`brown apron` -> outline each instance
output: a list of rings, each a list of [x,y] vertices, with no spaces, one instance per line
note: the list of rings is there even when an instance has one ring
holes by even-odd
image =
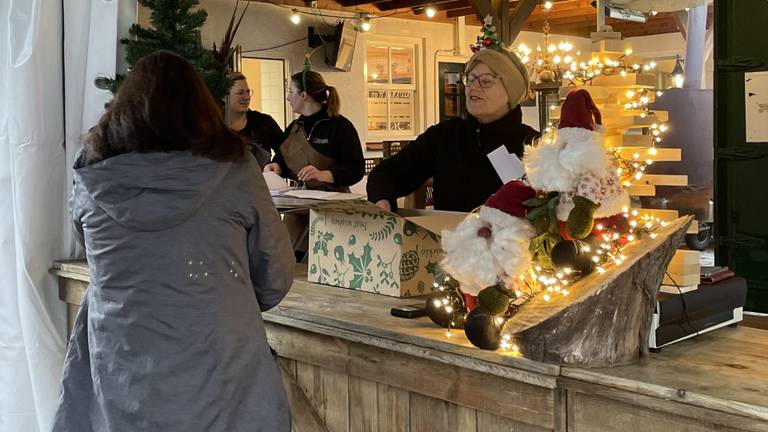
[[[300,170],[309,165],[313,165],[319,170],[330,170],[335,164],[335,160],[318,152],[311,146],[303,129],[297,121],[292,128],[287,138],[281,145],[279,149],[287,166],[293,175],[296,176]],[[345,186],[336,186],[332,184],[313,180],[305,182],[306,189],[313,189],[342,192],[350,192],[349,188]]]
[[[302,127],[296,122],[293,126],[288,136],[279,149],[291,174],[295,177],[299,171],[308,165],[313,165],[319,170],[330,170],[335,164],[335,160],[316,151],[310,144]],[[309,215],[305,213],[285,213],[283,217],[283,221],[289,233],[296,257],[298,262],[306,262],[308,254],[308,235]],[[342,192],[350,192],[349,187],[339,186],[315,180],[305,182],[306,189],[312,189]]]

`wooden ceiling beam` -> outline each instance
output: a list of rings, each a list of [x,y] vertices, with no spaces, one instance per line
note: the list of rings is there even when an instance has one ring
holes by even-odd
[[[417,7],[431,5],[436,5],[442,3],[448,2],[449,0],[391,0],[374,4],[382,11],[389,11],[393,10]]]
[[[521,0],[512,12],[508,27],[508,40],[505,41],[507,45],[511,45],[518,35],[531,15],[536,6],[537,8],[538,0]]]
[[[553,19],[562,16],[572,16],[581,14],[583,15],[590,14],[594,16],[595,12],[594,8],[590,6],[590,0],[567,0],[563,1],[554,2],[552,9],[548,11],[543,9],[537,1],[529,17],[543,17],[547,16]],[[474,8],[468,7],[469,8],[457,9],[452,13],[447,15],[449,18],[476,14],[481,20],[484,15],[479,13]],[[510,2],[510,8],[519,6],[520,1]]]
[[[470,7],[468,1],[464,0],[454,0],[443,3],[434,4],[433,6],[436,10],[441,11],[448,11],[453,10]]]
[[[374,4],[386,0],[338,0],[339,4],[340,4],[345,7],[351,7],[371,4],[372,5]]]
[[[472,7],[467,7],[465,8],[461,8],[447,11],[446,15],[447,15],[448,18],[454,18],[464,16],[476,15],[476,10]]]

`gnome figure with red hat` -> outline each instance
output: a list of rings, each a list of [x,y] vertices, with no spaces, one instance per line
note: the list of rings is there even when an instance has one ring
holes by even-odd
[[[482,289],[503,282],[507,276],[513,277],[528,268],[531,256],[528,250],[530,239],[536,234],[533,225],[525,218],[528,208],[521,203],[537,195],[534,190],[520,181],[511,181],[506,184],[487,200],[477,213],[471,214],[453,230],[443,230],[441,239],[444,252],[442,266],[455,279],[460,282],[462,291],[466,294],[477,296]]]
[[[528,180],[535,190],[560,193],[557,209],[557,217],[561,224],[561,236],[565,239],[583,239],[593,233],[595,226],[604,225],[623,231],[625,222],[623,214],[629,203],[628,194],[621,185],[613,163],[604,148],[600,113],[588,92],[582,89],[570,92],[561,107],[561,116],[556,133],[552,136],[544,136],[536,147],[532,147],[526,152],[524,160]]]

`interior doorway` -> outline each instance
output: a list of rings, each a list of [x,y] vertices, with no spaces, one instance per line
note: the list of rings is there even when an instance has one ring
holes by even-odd
[[[244,74],[253,93],[249,109],[258,111],[272,116],[280,127],[284,130],[287,125],[285,91],[287,81],[285,60],[278,59],[254,58],[243,56],[241,60],[240,71]]]

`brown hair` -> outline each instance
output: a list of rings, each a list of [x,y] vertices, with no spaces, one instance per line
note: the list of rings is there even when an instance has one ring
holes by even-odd
[[[245,80],[246,78],[244,74],[240,72],[231,72],[229,75],[230,80],[234,82],[237,81],[241,80]]]
[[[339,116],[341,103],[339,93],[335,87],[327,85],[321,74],[314,71],[304,71],[292,75],[291,80],[295,86],[305,92],[315,101],[321,103],[325,103],[328,116],[333,117]]]
[[[87,165],[118,155],[133,152],[161,152],[189,150],[194,154],[218,161],[237,161],[245,156],[245,144],[241,137],[229,129],[225,124],[220,110],[197,71],[186,59],[168,51],[158,51],[144,57],[137,62],[120,87],[113,102],[94,128],[84,137],[84,150]]]

